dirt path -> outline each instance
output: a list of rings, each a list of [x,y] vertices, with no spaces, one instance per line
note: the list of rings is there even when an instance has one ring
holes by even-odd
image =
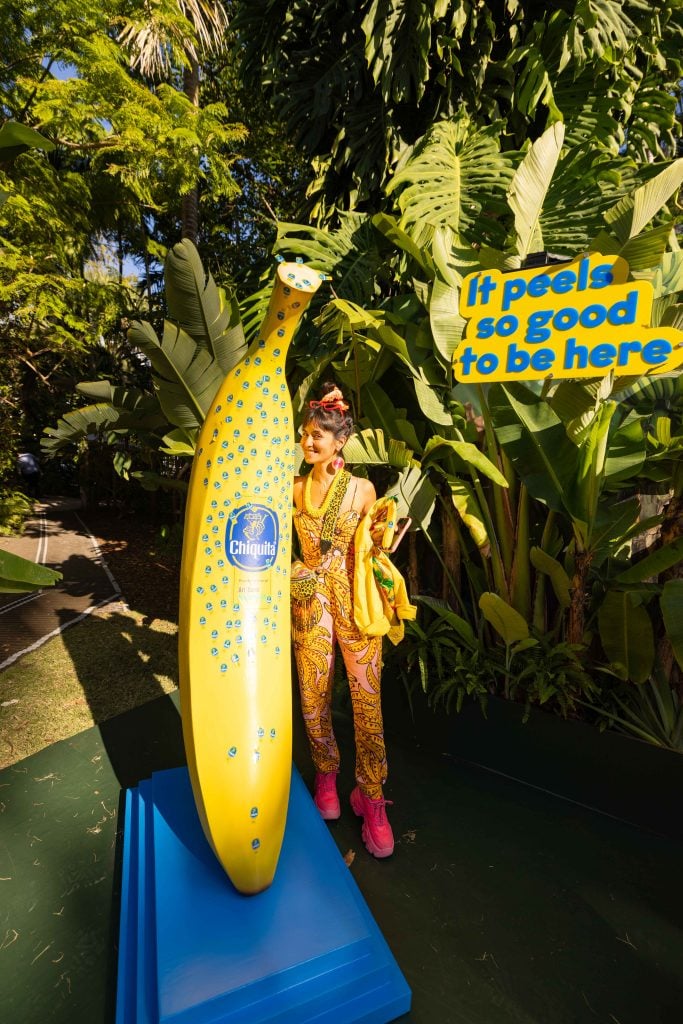
[[[105,604],[122,601],[120,588],[103,558],[98,543],[81,516],[79,502],[60,499],[49,499],[37,505],[21,537],[3,538],[0,543],[3,548],[23,557],[59,570],[64,579],[54,587],[31,593],[0,595],[0,670],[4,669],[24,654],[39,647],[49,639]]]

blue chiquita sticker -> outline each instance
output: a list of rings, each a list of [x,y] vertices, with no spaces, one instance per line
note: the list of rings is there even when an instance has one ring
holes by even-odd
[[[248,503],[237,508],[230,512],[226,529],[225,549],[228,560],[232,565],[242,570],[258,572],[268,569],[273,565],[277,554],[279,538],[279,525],[277,516],[269,507],[255,503]]]

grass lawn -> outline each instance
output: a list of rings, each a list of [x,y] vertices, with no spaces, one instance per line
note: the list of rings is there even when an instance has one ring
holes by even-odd
[[[58,741],[173,690],[177,685],[176,624],[164,619],[149,617],[117,603],[95,613],[30,654],[23,657],[0,674],[0,768],[4,768]]]

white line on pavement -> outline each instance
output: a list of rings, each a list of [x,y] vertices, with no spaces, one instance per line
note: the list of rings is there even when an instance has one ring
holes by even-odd
[[[39,512],[37,516],[39,531],[39,537],[34,561],[38,564],[44,564],[47,553],[47,546],[48,542],[46,517],[44,512]],[[45,592],[41,589],[22,595],[10,603],[0,608],[0,616],[38,598]]]
[[[46,561],[48,541],[47,524],[46,517],[44,512],[38,513],[38,520],[40,532],[38,544],[35,559],[36,563],[44,564]]]
[[[11,665],[22,656],[37,649],[50,639],[57,636],[69,627],[81,621],[97,609],[106,604],[112,603],[117,595],[110,595],[96,604],[92,605],[79,615],[68,621],[46,634],[24,649],[12,655],[0,664],[0,671]]]
[[[96,555],[95,561],[99,563],[107,576],[117,596],[121,596],[121,588],[110,570],[106,562],[96,539],[78,514],[74,513],[75,517],[89,538]]]
[[[36,599],[44,593],[42,589],[31,593],[25,594],[11,602],[11,603],[0,608],[0,616]]]

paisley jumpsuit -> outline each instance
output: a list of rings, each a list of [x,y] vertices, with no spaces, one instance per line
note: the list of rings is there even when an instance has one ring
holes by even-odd
[[[382,721],[380,690],[382,639],[361,634],[354,623],[352,601],[354,565],[354,536],[360,517],[357,511],[350,509],[338,515],[329,552],[323,555],[320,548],[322,525],[330,494],[318,509],[310,501],[310,479],[304,487],[302,508],[294,512],[294,523],[299,539],[303,563],[317,573],[317,590],[312,601],[310,626],[303,635],[295,633],[293,645],[298,673],[303,715],[315,769],[321,773],[339,771],[340,757],[332,726],[331,703],[334,672],[335,641],[339,643],[348,676],[353,710],[356,752],[355,776],[360,789],[371,799],[381,798],[387,770]]]

